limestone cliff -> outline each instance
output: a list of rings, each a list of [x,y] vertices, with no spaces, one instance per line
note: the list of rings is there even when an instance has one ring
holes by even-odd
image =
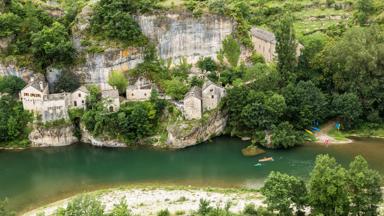
[[[125,143],[112,139],[103,138],[99,137],[94,137],[82,124],[81,128],[82,138],[81,136],[81,141],[85,143],[88,143],[94,146],[101,147],[127,147],[127,145]]]
[[[179,149],[198,144],[223,133],[227,122],[227,114],[223,112],[219,111],[214,111],[207,119],[203,119],[195,122],[191,121],[185,122],[178,122],[172,125],[167,128],[168,134],[167,147],[175,149]]]
[[[77,142],[78,142],[78,140],[74,135],[74,127],[71,125],[62,125],[64,126],[59,126],[50,128],[46,128],[37,126],[35,126],[33,130],[29,135],[29,139],[31,142],[31,147],[46,147],[55,146],[53,147],[61,146],[65,146],[73,144]]]
[[[14,64],[10,64],[2,63],[0,61],[0,76],[16,76],[21,78],[26,81],[28,81],[33,74],[33,71],[23,67],[19,67]]]

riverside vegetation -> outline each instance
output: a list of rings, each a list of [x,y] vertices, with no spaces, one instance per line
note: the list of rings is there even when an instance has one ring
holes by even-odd
[[[227,133],[234,135],[251,137],[254,142],[273,148],[287,148],[299,145],[312,138],[304,134],[304,129],[312,126],[314,121],[324,122],[335,118],[342,123],[342,130],[357,130],[361,128],[382,131],[384,116],[384,25],[383,2],[379,0],[326,1],[316,0],[310,1],[204,0],[167,1],[127,0],[100,0],[95,6],[89,29],[82,45],[87,45],[86,52],[95,53],[104,51],[98,44],[106,43],[110,46],[125,47],[134,46],[145,50],[145,61],[130,71],[122,71],[124,76],[114,75],[111,84],[117,86],[126,85],[125,77],[143,75],[150,78],[168,95],[175,99],[181,99],[190,87],[203,84],[200,78],[187,79],[192,66],[186,61],[171,69],[170,63],[158,58],[153,44],[144,36],[134,18],[139,13],[160,13],[169,9],[187,9],[197,17],[204,13],[213,13],[233,18],[237,24],[234,34],[226,38],[216,60],[209,58],[201,58],[197,65],[210,80],[223,86],[230,86],[227,96],[219,108],[228,112]],[[55,92],[71,91],[80,85],[79,78],[69,69],[83,60],[83,53],[76,50],[71,39],[73,26],[77,15],[89,1],[83,0],[71,0],[57,2],[63,9],[63,17],[50,14],[52,7],[42,1],[16,0],[8,0],[0,2],[0,39],[10,40],[9,46],[0,53],[1,62],[14,62],[19,65],[44,74],[49,67],[60,67],[66,70],[55,85]],[[314,212],[326,215],[361,215],[365,212],[377,212],[379,178],[374,171],[368,169],[361,157],[355,160],[348,171],[336,164],[334,160],[325,156],[319,158],[308,185],[308,200],[297,199],[297,195],[289,192],[305,193],[304,183],[296,178],[273,172],[263,188],[270,209],[292,213],[291,203],[299,209],[304,206],[310,206]],[[109,136],[133,143],[163,131],[166,119],[172,119],[181,114],[172,105],[159,98],[154,91],[151,101],[124,104],[119,112],[108,114],[99,101],[100,96],[97,88],[90,88],[91,95],[87,100],[88,111],[74,113],[72,119],[79,118],[92,134]],[[25,84],[18,78],[1,77],[0,82],[0,147],[11,145],[27,146],[28,125],[34,120],[31,115],[23,110],[21,104],[15,99],[19,91]],[[273,31],[277,41],[277,62],[267,63],[255,52],[246,60],[240,60],[240,49],[253,49],[250,37],[250,29],[252,25],[262,26]],[[95,216],[104,214],[101,206],[92,199],[81,199],[68,206],[76,210],[79,205],[95,206]],[[224,209],[209,208],[209,204],[202,202],[200,215],[230,214]],[[285,200],[274,199],[276,190],[284,190]],[[304,47],[300,56],[296,59],[296,49],[299,41]],[[116,215],[127,210],[124,202],[116,211]],[[274,188],[282,184],[295,189],[287,192],[285,188]],[[165,210],[162,215],[169,214]],[[365,194],[370,189],[370,195]]]
[[[299,178],[278,172],[271,172],[259,192],[265,197],[260,197],[266,205],[257,207],[245,200],[245,207],[243,210],[239,209],[235,212],[231,210],[231,204],[229,201],[225,206],[214,206],[207,200],[201,198],[199,208],[195,209],[191,212],[170,212],[167,208],[159,212],[156,215],[185,215],[208,216],[226,216],[276,215],[323,215],[378,215],[382,197],[381,183],[382,179],[378,172],[369,168],[367,163],[363,157],[357,156],[349,165],[347,169],[338,164],[335,159],[327,155],[319,155],[316,159],[315,165],[309,176],[308,183]],[[57,212],[52,215],[71,215],[78,216],[85,215],[89,216],[118,215],[134,215],[130,209],[130,203],[125,200],[123,195],[120,201],[114,199],[114,203],[120,203],[111,208],[106,211],[104,205],[112,201],[109,199],[103,201],[101,193],[91,193],[93,194],[81,195],[69,200],[67,205],[58,205],[50,206],[50,211]],[[6,210],[0,206],[0,211],[5,215],[12,215],[12,213]],[[251,190],[246,192],[257,194],[257,190]],[[166,202],[168,207],[171,208],[172,202]],[[181,202],[186,201],[184,196],[184,200],[180,198],[177,202]],[[239,190],[237,195],[241,195],[241,190]],[[170,197],[164,197],[160,200],[166,199]],[[38,210],[44,211],[44,207]]]

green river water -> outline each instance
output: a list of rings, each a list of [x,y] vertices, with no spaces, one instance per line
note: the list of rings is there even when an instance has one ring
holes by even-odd
[[[384,176],[384,139],[364,139],[356,138],[354,143],[350,144],[325,146],[314,144],[309,144],[289,150],[281,150],[269,151],[263,155],[250,158],[242,156],[240,150],[249,144],[236,138],[220,137],[210,142],[178,151],[162,151],[139,148],[135,149],[116,149],[98,148],[83,144],[74,145],[67,147],[32,149],[17,152],[13,151],[0,151],[0,198],[8,197],[12,208],[22,211],[60,199],[64,198],[75,193],[116,186],[138,184],[170,184],[204,186],[259,187],[270,171],[275,170],[307,178],[309,173],[313,166],[316,155],[326,153],[336,157],[338,161],[344,165],[348,164],[355,155],[362,154],[369,162],[371,167],[377,169]],[[265,163],[259,167],[254,166],[259,158],[271,155],[275,161]]]

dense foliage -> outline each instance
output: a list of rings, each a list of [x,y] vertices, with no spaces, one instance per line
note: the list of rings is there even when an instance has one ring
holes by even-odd
[[[22,89],[24,88],[26,84],[21,78],[14,76],[6,76],[4,77],[0,77],[0,93],[5,93],[9,94],[13,96],[17,96],[21,90]]]
[[[68,70],[66,70],[61,73],[59,77],[55,82],[54,85],[54,92],[72,92],[78,88],[80,87],[80,80],[78,76],[72,72]]]
[[[380,174],[376,171],[369,168],[367,163],[362,156],[358,156],[351,162],[348,170],[339,165],[334,158],[327,155],[319,155],[316,160],[315,166],[310,174],[309,182],[307,188],[303,181],[293,176],[276,172],[270,173],[261,191],[266,198],[266,202],[269,209],[278,211],[283,215],[291,215],[305,207],[311,207],[311,212],[315,215],[378,215],[378,206],[382,200],[381,181]]]
[[[120,94],[123,94],[125,92],[128,85],[128,81],[122,72],[118,71],[112,71],[108,78],[108,84],[114,87],[118,90]]]
[[[20,145],[27,144],[23,141],[28,138],[28,124],[32,119],[32,115],[28,112],[24,110],[22,104],[11,96],[0,96],[0,146],[6,145],[14,141],[20,141],[19,143]]]
[[[137,45],[141,46],[147,43],[147,39],[142,33],[138,23],[134,20],[133,16],[137,13],[142,13],[149,12],[157,8],[158,8],[158,0],[153,1],[141,0],[102,0],[94,7],[94,14],[91,21],[91,29],[92,33],[109,39],[118,40],[122,42],[127,45]]]

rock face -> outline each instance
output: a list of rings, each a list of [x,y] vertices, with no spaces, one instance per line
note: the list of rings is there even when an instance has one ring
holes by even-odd
[[[211,114],[207,121],[200,121],[192,125],[188,125],[187,123],[177,123],[167,128],[168,134],[167,147],[174,149],[179,149],[198,144],[207,140],[212,137],[217,136],[223,133],[227,122],[227,114],[219,111],[215,111],[217,112]]]
[[[85,143],[89,143],[94,146],[101,147],[127,147],[127,145],[126,144],[113,139],[97,138],[91,135],[89,131],[82,125],[81,127],[82,135],[81,141]]]
[[[222,42],[227,36],[231,34],[234,28],[233,22],[229,19],[221,16],[211,15],[204,15],[198,18],[189,13],[183,14],[170,14],[145,16],[147,15],[138,16],[136,19],[145,35],[157,44],[159,56],[164,60],[171,59],[174,64],[178,64],[184,57],[188,63],[196,63],[201,56],[216,58],[216,54],[221,48]]]
[[[78,140],[74,135],[74,127],[71,125],[67,126],[61,126],[52,128],[48,128],[36,127],[34,129],[29,135],[29,139],[31,142],[31,146],[34,147],[46,147],[55,146],[53,147],[61,146],[65,146],[73,144],[77,142],[78,142]]]
[[[129,49],[111,49],[107,50],[102,53],[94,54],[87,54],[85,64],[82,65],[74,69],[74,72],[79,75],[85,84],[99,84],[102,89],[112,89],[107,82],[110,73],[115,70],[124,71],[131,69],[135,67],[143,61],[143,57],[141,53],[138,49],[131,48]]]
[[[0,76],[16,76],[21,78],[25,81],[27,82],[33,74],[33,71],[30,70],[26,68],[17,67],[16,65],[10,64],[4,64],[0,63]]]

